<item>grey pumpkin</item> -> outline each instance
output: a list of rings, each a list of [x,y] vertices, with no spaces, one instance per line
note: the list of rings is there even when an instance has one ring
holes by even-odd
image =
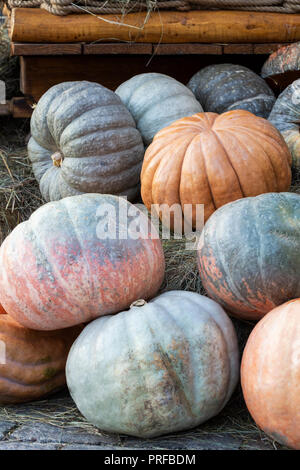
[[[300,135],[299,131],[300,113],[300,78],[286,88],[279,96],[269,116],[269,120],[282,134],[287,144],[292,155],[292,166],[295,168],[300,168]]]
[[[129,200],[133,200],[139,192],[139,177],[144,151],[141,135],[136,128],[133,118],[120,99],[114,92],[98,84],[85,81],[78,82],[64,82],[49,89],[38,102],[31,119],[31,138],[28,144],[28,152],[35,176],[39,183],[42,195],[46,201],[58,200],[64,197],[86,193],[107,193],[127,196]]]
[[[205,111],[209,112],[222,113],[227,111],[241,109],[246,110],[260,117],[267,118],[275,101],[275,96],[270,88],[264,80],[251,70],[244,66],[231,64],[216,64],[204,68],[195,74],[188,83],[189,87],[203,107]]]
[[[116,90],[122,101],[132,114],[141,133],[145,144],[149,145],[152,141],[155,134],[162,129],[178,119],[192,115],[203,111],[201,106],[187,87],[173,78],[163,74],[157,73],[145,73],[133,77],[119,86]]]
[[[193,292],[183,291],[168,291],[153,299],[148,303],[140,299],[132,304],[130,309],[114,315],[108,315],[89,324],[75,342],[69,354],[66,367],[67,384],[72,397],[80,411],[86,419],[104,431],[119,433],[148,438],[192,428],[218,414],[224,407],[230,398],[238,381],[239,369],[239,357],[237,339],[233,325],[222,308],[216,303],[208,298]]]

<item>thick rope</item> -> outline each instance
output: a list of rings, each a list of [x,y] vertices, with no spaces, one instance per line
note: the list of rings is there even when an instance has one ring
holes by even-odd
[[[121,14],[140,11],[166,9],[184,11],[188,10],[215,9],[221,9],[253,11],[287,13],[300,13],[300,0],[161,0],[146,1],[140,0],[126,0],[123,7],[121,0],[117,1],[111,0],[73,0],[34,0],[7,0],[7,3],[10,8],[21,7],[33,8],[40,7],[56,15],[67,15],[71,13],[84,13],[89,12],[95,14]]]

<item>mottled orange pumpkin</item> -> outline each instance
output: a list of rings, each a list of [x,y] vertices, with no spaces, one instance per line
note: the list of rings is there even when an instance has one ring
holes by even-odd
[[[263,65],[261,73],[262,77],[265,78],[270,85],[277,93],[282,91],[295,80],[300,78],[300,42],[295,42],[282,47],[272,53]]]
[[[6,238],[0,248],[0,302],[9,315],[25,327],[38,330],[52,330],[64,328],[89,321],[102,315],[115,313],[127,308],[137,298],[152,298],[158,290],[164,278],[164,256],[161,242],[157,233],[145,214],[125,199],[110,195],[93,194],[92,193],[65,198],[46,204],[35,211],[28,220],[18,225]]]
[[[241,370],[241,378],[243,393],[248,409],[258,426],[277,441],[295,449],[300,449],[300,298],[277,307],[264,317],[256,326],[249,337],[243,356]]]
[[[262,193],[286,191],[289,187],[291,180],[291,155],[279,131],[266,120],[243,110],[233,110],[220,115],[213,113],[200,113],[177,121],[157,133],[152,143],[146,151],[141,176],[141,186],[142,198],[148,209],[154,204],[165,204],[169,207],[176,203],[182,205],[193,204],[193,225],[195,229],[196,204],[204,204],[205,221],[219,207],[229,202],[248,196],[255,196]]]
[[[78,326],[61,330],[43,332],[39,331],[31,330],[22,326],[9,316],[1,311],[0,320],[0,404],[8,404],[32,401],[38,399],[56,391],[65,386],[65,366],[69,350],[75,340],[82,330],[82,326]]]

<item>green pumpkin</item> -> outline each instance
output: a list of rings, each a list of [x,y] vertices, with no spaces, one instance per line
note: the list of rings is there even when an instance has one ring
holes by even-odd
[[[219,303],[229,312],[238,317],[255,320],[259,320],[267,313],[277,306],[300,295],[300,194],[287,193],[269,193],[253,197],[244,198],[225,205],[212,214],[205,226],[198,247],[199,272],[203,284],[209,296]]]

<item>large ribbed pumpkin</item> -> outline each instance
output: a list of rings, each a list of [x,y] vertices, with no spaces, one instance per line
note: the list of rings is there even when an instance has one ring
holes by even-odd
[[[96,320],[86,327],[71,349],[68,357],[66,369],[67,383],[71,394],[80,411],[87,419],[102,430],[144,437],[151,437],[187,429],[198,425],[219,413],[229,399],[237,383],[239,372],[239,358],[236,335],[232,323],[220,306],[208,298],[195,293],[183,291],[169,291],[147,303],[140,300],[133,304],[130,310]]]
[[[247,110],[260,117],[267,118],[272,108],[275,101],[275,97],[272,91],[264,80],[254,72],[248,68],[240,65],[228,64],[218,64],[205,67],[194,75],[189,82],[188,86],[193,92],[205,111],[210,112],[222,113],[227,111],[239,109]]]
[[[209,296],[218,302],[228,311],[238,317],[257,320],[277,306],[287,301],[300,296],[300,195],[292,193],[270,193],[251,198],[242,199],[226,205],[214,213],[205,226],[198,247],[199,272],[203,284]]]
[[[139,192],[139,177],[144,150],[141,136],[130,113],[115,93],[96,83],[83,82],[65,82],[51,88],[42,96],[33,113],[31,120],[31,138],[28,145],[29,157],[32,163],[35,176],[39,182],[42,195],[47,202],[78,194],[87,193],[107,193],[127,196],[132,201]]]
[[[146,146],[150,144],[155,134],[160,130],[180,118],[192,115],[202,111],[202,107],[197,101],[192,92],[184,85],[173,78],[163,74],[157,73],[145,73],[133,77],[118,87],[116,93],[127,107],[135,119],[138,129],[141,133]]]
[[[0,250],[0,302],[8,313],[26,327],[42,330],[58,329],[89,321],[102,315],[114,313],[128,307],[136,298],[143,297],[148,298],[153,296],[161,285],[164,275],[164,257],[160,240],[146,215],[122,198],[109,195],[87,194],[67,198],[46,204],[34,212],[29,220],[18,225],[4,241]],[[134,231],[136,225],[140,232]]]
[[[292,155],[292,165],[296,168],[300,168],[300,135],[299,131],[300,129],[299,125],[300,121],[300,79],[294,82],[285,89],[279,96],[269,116],[269,121],[281,132]]]
[[[280,443],[291,447],[300,450],[300,299],[296,299],[274,309],[259,322],[251,333],[245,348],[242,361],[241,374],[242,388],[247,407],[258,426],[274,439]]]
[[[69,350],[72,344],[82,330],[80,326],[49,332],[34,331],[23,327],[8,315],[0,314],[0,348],[2,353],[0,363],[0,405],[31,401],[38,399],[56,391],[65,386],[65,366]]]
[[[281,135],[267,120],[258,117],[247,111],[237,110],[220,115],[213,113],[201,113],[177,121],[157,134],[146,152],[141,175],[141,191],[143,200],[149,211],[152,204],[165,204],[170,207],[174,204],[180,204],[183,210],[185,204],[193,204],[193,227],[196,223],[195,216],[197,204],[204,204],[205,220],[219,207],[234,200],[267,192],[286,191],[290,187],[291,175],[290,165],[291,157],[289,151]]]

